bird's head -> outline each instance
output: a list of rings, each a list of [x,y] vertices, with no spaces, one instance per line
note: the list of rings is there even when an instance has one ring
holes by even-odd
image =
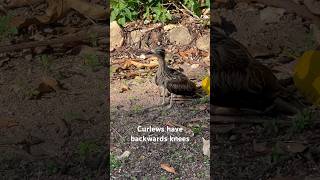
[[[165,49],[161,47],[159,47],[155,49],[146,53],[145,55],[148,57],[156,56],[157,57],[163,59],[165,58]]]
[[[153,49],[154,54],[155,54],[163,58],[165,57],[165,49],[161,47],[156,48],[154,51]]]

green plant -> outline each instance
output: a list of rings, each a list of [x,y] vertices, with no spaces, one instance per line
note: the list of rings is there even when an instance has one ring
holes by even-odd
[[[99,61],[99,59],[97,55],[95,54],[85,54],[84,57],[85,61],[84,59],[84,64],[89,67],[90,67],[92,71],[96,71],[101,65]]]
[[[169,9],[165,6],[166,2],[168,4],[176,3],[169,0],[127,0],[129,1],[121,0],[111,0],[111,14],[110,21],[116,21],[122,26],[124,26],[126,22],[132,21],[138,18],[155,22],[166,22],[172,19]],[[201,8],[210,8],[210,0],[206,0],[202,6],[199,0],[183,0],[183,4],[196,15],[199,16],[201,15]]]
[[[147,18],[150,17],[150,8],[151,10],[151,12],[153,19],[154,22],[161,22],[163,23],[167,21],[172,19],[172,17],[169,11],[159,2],[158,2],[156,6],[151,8],[148,7],[146,7],[146,11],[143,16],[145,17],[143,18]]]
[[[64,114],[64,119],[68,122],[70,122],[74,120],[78,120],[82,118],[80,113],[72,112],[68,112]]]
[[[305,109],[303,110],[297,114],[293,121],[292,128],[291,126],[291,131],[294,133],[299,133],[303,132],[303,130],[311,126],[313,122],[313,120],[314,114],[312,110],[308,109]]]
[[[162,176],[161,175],[160,180],[167,180],[167,177],[166,176]]]
[[[112,21],[116,20],[120,25],[124,26],[124,24],[128,21],[132,21],[137,18],[138,14],[137,10],[139,6],[140,1],[138,0],[126,0],[128,1],[122,0],[112,0],[111,3],[111,15],[110,20]]]
[[[95,143],[87,141],[83,142],[80,142],[78,146],[77,153],[81,159],[82,160],[83,160],[87,157],[92,153],[96,153],[98,151],[98,147]]]
[[[192,127],[192,132],[193,130],[194,135],[198,135],[202,133],[203,130],[201,126],[197,125],[198,126]]]
[[[97,33],[93,32],[92,31],[89,35],[91,45],[94,47],[97,47],[98,46],[97,39]]]
[[[111,15],[110,20],[112,21],[116,20],[122,27],[127,22],[137,19],[141,14],[143,19],[153,20],[155,22],[166,22],[167,20],[171,20],[171,15],[169,11],[162,5],[163,1],[157,0],[129,0],[127,1],[121,0],[117,1],[111,1]],[[142,12],[137,10],[142,9]]]
[[[210,102],[210,97],[209,96],[205,96],[197,99],[195,99],[192,101],[196,104],[205,104]]]
[[[0,40],[2,40],[18,33],[17,29],[14,27],[10,27],[10,22],[12,18],[11,14],[6,16],[1,16],[0,19]]]
[[[204,179],[205,177],[205,173],[203,172],[200,172],[196,173],[196,176],[201,179]]]
[[[193,12],[198,16],[202,15],[201,14],[200,4],[199,1],[195,0],[184,0],[183,3],[185,4],[187,8]]]
[[[52,61],[48,56],[48,55],[45,54],[41,56],[40,59],[41,64],[45,72],[47,72],[51,69]]]
[[[59,170],[59,168],[57,164],[51,161],[47,164],[47,171],[48,175],[52,175],[57,173]]]
[[[121,162],[115,155],[111,153],[110,156],[110,169],[111,171],[120,167],[121,167],[122,163]]]
[[[142,108],[144,108],[140,105],[135,105],[132,107],[132,111],[135,113],[139,113],[142,112]]]
[[[281,150],[278,144],[274,144],[276,145],[272,147],[271,158],[271,162],[278,162],[281,156],[280,150],[281,152]]]
[[[279,127],[278,127],[279,125],[277,120],[279,119],[274,118],[270,121],[266,121],[268,122],[264,123],[264,130],[267,135],[277,135],[279,131]]]
[[[206,0],[205,3],[205,7],[210,8],[210,0]]]

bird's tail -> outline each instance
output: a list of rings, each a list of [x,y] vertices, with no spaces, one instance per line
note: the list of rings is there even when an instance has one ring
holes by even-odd
[[[195,94],[191,97],[196,98],[202,98],[206,96],[208,96],[201,86],[200,87],[196,87]]]
[[[296,114],[303,110],[303,109],[307,108],[307,105],[305,101],[298,96],[298,94],[281,87],[278,96],[275,101],[275,103],[277,107],[279,110],[287,112],[291,114]]]

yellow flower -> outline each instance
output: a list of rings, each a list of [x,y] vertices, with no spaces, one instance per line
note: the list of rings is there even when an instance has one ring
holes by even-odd
[[[320,105],[320,51],[310,50],[311,51],[307,51],[299,58],[294,70],[294,76],[293,78],[296,86],[299,91],[305,96],[307,100],[315,104],[316,105]]]
[[[201,86],[203,90],[204,90],[206,94],[210,95],[210,78],[211,77],[207,76],[202,80]]]

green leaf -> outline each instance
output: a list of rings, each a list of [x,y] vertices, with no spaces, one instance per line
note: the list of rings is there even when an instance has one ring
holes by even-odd
[[[128,9],[124,9],[125,13],[125,15],[128,19],[132,21],[133,20],[132,17],[131,11]]]
[[[124,26],[126,21],[125,18],[126,17],[121,17],[123,18],[118,19],[118,23],[122,26]]]
[[[210,0],[206,0],[205,5],[206,7],[210,8]]]
[[[119,13],[118,9],[114,9],[111,13],[110,21],[112,21],[116,20],[116,19],[119,14]]]

